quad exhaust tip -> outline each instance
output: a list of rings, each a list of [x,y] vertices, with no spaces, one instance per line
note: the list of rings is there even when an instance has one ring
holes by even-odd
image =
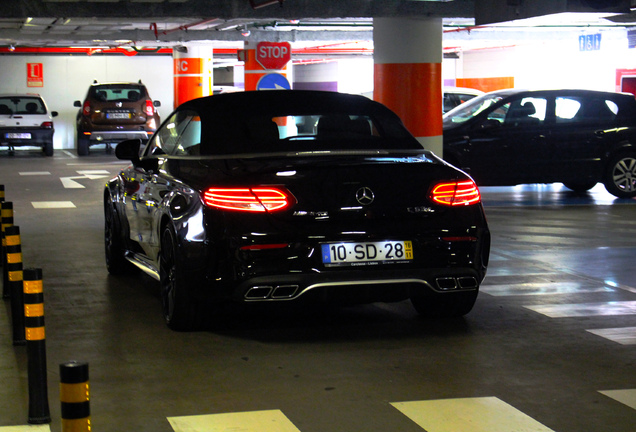
[[[470,276],[462,276],[460,277],[441,277],[436,279],[437,288],[441,291],[463,290],[466,289],[478,289],[478,282],[474,277]]]
[[[278,300],[291,299],[299,292],[299,285],[278,285],[276,286],[255,286],[250,288],[245,294],[244,298],[247,300]]]

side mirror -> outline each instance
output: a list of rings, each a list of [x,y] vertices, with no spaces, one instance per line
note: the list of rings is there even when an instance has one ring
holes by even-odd
[[[132,161],[133,165],[137,165],[140,159],[139,154],[141,143],[141,139],[130,139],[118,143],[115,149],[115,154],[118,159],[123,160],[127,160]]]
[[[161,102],[157,100],[156,99],[153,103],[154,106],[157,107],[161,107]]]
[[[82,107],[82,105],[81,101],[77,100],[75,102],[74,100],[73,106],[76,107]]]

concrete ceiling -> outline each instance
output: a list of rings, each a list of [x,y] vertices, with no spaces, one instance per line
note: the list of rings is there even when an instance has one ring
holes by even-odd
[[[0,12],[0,47],[165,47],[193,43],[212,43],[214,47],[240,47],[245,40],[289,41],[300,47],[333,43],[372,43],[372,18],[397,17],[442,17],[448,49],[462,49],[465,40],[470,47],[478,40],[493,40],[496,45],[503,40],[512,40],[530,31],[558,33],[576,28],[622,28],[636,26],[636,16],[632,13],[558,14],[550,18],[524,19],[502,24],[475,26],[475,14],[492,15],[492,10],[501,10],[501,19],[535,15],[538,3],[551,12],[564,12],[568,10],[582,10],[580,4],[600,4],[590,0],[501,0],[230,0],[3,0]],[[616,5],[624,12],[635,0],[612,0],[599,3]]]

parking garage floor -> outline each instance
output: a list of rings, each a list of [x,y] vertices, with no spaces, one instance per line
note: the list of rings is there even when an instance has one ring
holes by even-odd
[[[327,309],[264,308],[234,311],[226,328],[190,333],[171,332],[162,321],[156,283],[142,275],[109,277],[103,261],[102,184],[124,164],[99,149],[80,159],[70,151],[58,150],[51,159],[34,152],[18,151],[14,157],[0,150],[0,183],[14,208],[14,224],[20,227],[24,268],[42,268],[45,304],[48,399],[51,423],[28,427],[29,406],[26,347],[13,345],[9,301],[0,306],[0,432],[61,431],[59,364],[74,360],[89,363],[91,430],[106,432],[300,431],[305,432],[475,432],[482,431],[634,432],[636,426],[636,200],[616,200],[599,185],[584,195],[573,194],[559,184],[481,189],[493,237],[490,268],[474,310],[461,320],[421,321],[408,302]]]

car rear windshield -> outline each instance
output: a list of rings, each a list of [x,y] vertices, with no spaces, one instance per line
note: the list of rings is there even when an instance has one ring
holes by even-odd
[[[106,85],[101,85],[92,87],[90,93],[90,97],[103,102],[136,102],[146,97],[145,87],[143,86],[131,84],[108,84]]]
[[[163,127],[152,140],[145,154],[187,156],[276,153],[281,152],[312,153],[343,151],[392,150],[422,150],[422,146],[398,123],[377,121],[372,116],[360,114],[329,114],[272,116],[268,115],[250,115],[206,122],[206,118],[193,111],[179,111],[171,116]]]
[[[0,97],[0,114],[46,114],[47,112],[42,100],[38,97],[16,97],[13,96],[9,97]]]

